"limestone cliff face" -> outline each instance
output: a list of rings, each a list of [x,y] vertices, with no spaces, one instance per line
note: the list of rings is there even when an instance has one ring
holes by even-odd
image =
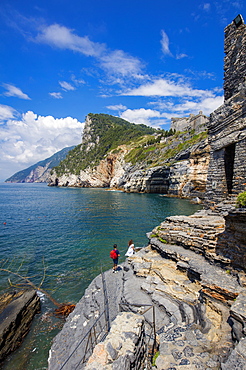
[[[105,159],[101,160],[98,166],[93,169],[89,168],[83,171],[78,175],[70,174],[63,175],[58,178],[55,172],[50,178],[50,185],[88,187],[103,187],[120,188],[127,192],[160,193],[165,194],[169,194],[182,197],[198,197],[203,198],[206,186],[208,164],[209,162],[209,146],[203,142],[199,147],[191,148],[188,154],[190,158],[185,160],[181,160],[170,166],[160,166],[144,169],[138,168],[141,166],[133,166],[129,163],[126,163],[124,157],[127,152],[126,148],[122,148],[119,154],[109,154]],[[201,146],[204,148],[201,152]]]
[[[206,139],[200,143],[192,147],[189,152],[185,155],[190,157],[188,159],[180,160],[170,167],[170,183],[168,191],[169,194],[177,195],[183,197],[190,197],[190,196],[203,198],[206,188],[208,166],[209,164],[209,152],[210,148]],[[181,153],[179,156],[181,159],[183,154]]]
[[[205,192],[207,177],[207,173],[209,161],[209,146],[206,139],[197,145],[193,146],[184,152],[179,153],[174,164],[169,166],[165,165],[146,169],[138,169],[137,166],[133,167],[128,167],[125,172],[123,177],[119,178],[118,182],[118,186],[129,192],[137,192],[158,193],[169,194],[184,197],[198,197],[203,198]]]
[[[110,154],[104,159],[100,161],[99,165],[94,168],[86,168],[85,170],[81,170],[79,174],[77,175],[69,173],[58,177],[55,171],[50,177],[50,181],[49,185],[77,187],[119,187],[119,179],[124,175],[126,166],[123,158],[124,154],[123,150],[120,154]]]

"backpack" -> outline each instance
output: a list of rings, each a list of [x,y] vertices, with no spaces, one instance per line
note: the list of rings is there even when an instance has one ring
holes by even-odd
[[[115,250],[111,250],[110,254],[110,258],[115,259],[117,259],[118,255]]]

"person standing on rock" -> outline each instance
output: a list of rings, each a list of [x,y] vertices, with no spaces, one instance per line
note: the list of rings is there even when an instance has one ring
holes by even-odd
[[[113,273],[117,273],[118,271],[117,272],[118,262],[118,258],[120,255],[120,254],[117,248],[117,244],[114,244],[113,246],[113,250],[111,250],[110,254],[110,258],[112,258],[113,262]]]

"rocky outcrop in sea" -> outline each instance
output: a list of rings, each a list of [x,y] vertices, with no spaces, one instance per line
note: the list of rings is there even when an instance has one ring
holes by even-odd
[[[35,290],[21,290],[17,292],[10,293],[6,293],[0,297],[0,362],[4,360],[7,355],[19,347],[22,342],[24,338],[27,334],[31,325],[34,316],[40,309],[40,299],[37,295]]]

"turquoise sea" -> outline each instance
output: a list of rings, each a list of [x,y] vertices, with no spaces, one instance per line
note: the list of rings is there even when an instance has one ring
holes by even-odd
[[[189,215],[202,207],[191,204],[188,200],[164,197],[158,194],[130,194],[117,191],[109,191],[105,189],[65,188],[49,187],[45,184],[10,184],[2,183],[0,187],[1,218],[0,227],[0,259],[2,266],[30,278],[37,286],[42,281],[44,270],[46,273],[42,288],[48,291],[57,301],[76,303],[82,296],[86,288],[94,277],[100,273],[101,269],[106,270],[112,267],[109,253],[113,244],[117,243],[121,253],[120,262],[125,260],[124,254],[127,249],[128,240],[133,239],[136,247],[142,247],[147,245],[146,233],[162,222],[169,215]],[[55,306],[42,294],[42,308],[40,314],[36,315],[30,332],[19,349],[7,359],[2,367],[3,370],[36,370],[47,369],[47,358],[52,339],[62,327],[63,321],[54,317],[52,313]],[[14,285],[21,282],[14,277],[0,271],[0,289],[1,293],[9,287],[9,283]]]

